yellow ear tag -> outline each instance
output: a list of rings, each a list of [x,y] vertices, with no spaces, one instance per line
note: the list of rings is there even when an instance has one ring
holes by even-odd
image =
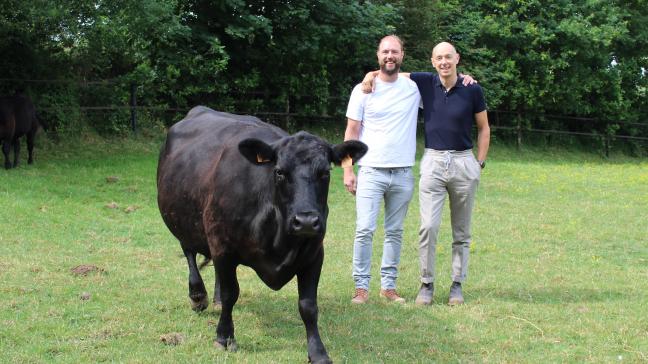
[[[351,167],[353,163],[352,159],[351,157],[347,155],[346,157],[342,159],[341,166],[343,168]]]
[[[263,163],[270,162],[270,160],[269,159],[265,159],[259,154],[257,154],[257,162],[259,163]]]

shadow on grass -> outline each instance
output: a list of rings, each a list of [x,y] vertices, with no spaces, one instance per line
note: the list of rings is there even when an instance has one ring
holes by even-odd
[[[304,358],[307,358],[305,330],[297,305],[297,297],[290,296],[272,291],[268,288],[256,289],[252,292],[249,287],[243,288],[238,300],[233,309],[233,320],[236,338],[240,352],[244,355],[256,353],[270,356],[274,353],[283,352],[289,350],[303,350]],[[212,341],[216,336],[216,330],[220,317],[221,309],[213,306],[210,293],[210,303],[207,309],[198,313],[192,312],[188,302],[177,309],[184,311],[186,315],[198,315],[200,320],[204,320],[206,332],[212,335]],[[294,287],[286,287],[281,290],[291,291]],[[320,319],[320,331],[322,326]]]
[[[328,295],[320,293],[318,301],[319,311],[319,329],[324,344],[332,359],[337,362],[370,363],[391,362],[424,356],[461,351],[461,345],[455,346],[454,340],[455,334],[454,324],[441,318],[440,310],[454,309],[444,304],[437,304],[427,307],[415,306],[412,301],[403,306],[382,301],[376,296],[370,298],[370,303],[360,306],[352,305],[349,297],[337,295]],[[306,359],[307,353],[305,328],[299,313],[296,292],[290,292],[297,287],[286,286],[283,290],[288,290],[287,294],[264,289],[243,292],[234,308],[233,316],[237,341],[239,345],[239,354],[244,355],[254,354],[270,358],[276,355],[285,356],[287,351],[295,351]],[[210,305],[209,309],[198,314],[205,321],[210,335],[215,335],[215,330],[221,313]],[[425,333],[421,335],[412,335],[412,332]],[[186,305],[187,314],[193,314]]]

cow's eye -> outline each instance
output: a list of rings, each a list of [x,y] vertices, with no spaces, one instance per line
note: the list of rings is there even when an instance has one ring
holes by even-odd
[[[285,175],[284,171],[278,168],[274,170],[275,176],[275,177],[278,181],[282,181],[285,179]]]

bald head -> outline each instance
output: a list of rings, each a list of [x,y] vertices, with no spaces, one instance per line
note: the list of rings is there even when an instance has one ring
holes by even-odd
[[[457,54],[455,47],[450,43],[446,42],[441,42],[434,47],[432,53],[432,55],[433,59],[436,54]]]
[[[434,67],[441,78],[450,80],[450,84],[457,76],[457,71],[456,67],[459,62],[459,55],[453,45],[447,42],[443,42],[438,44],[433,48],[431,60]]]

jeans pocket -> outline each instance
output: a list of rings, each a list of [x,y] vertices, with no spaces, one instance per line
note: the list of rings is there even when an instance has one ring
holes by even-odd
[[[413,168],[408,168],[405,172],[405,176],[413,181],[415,177],[414,176]]]
[[[377,172],[376,171],[374,168],[365,166],[361,166],[360,168],[359,166],[358,174],[361,175],[373,175]]]

